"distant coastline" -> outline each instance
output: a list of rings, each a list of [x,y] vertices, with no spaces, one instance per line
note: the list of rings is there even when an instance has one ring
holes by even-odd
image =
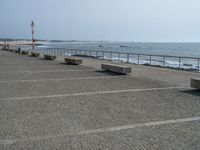
[[[101,42],[105,43],[109,41],[102,41],[104,40],[99,41],[83,40],[50,40],[36,39],[35,41],[35,45],[40,46],[45,45],[50,42],[55,43],[63,43],[67,42],[72,43],[80,42],[85,43],[83,42],[88,43],[97,42]],[[4,45],[5,43],[5,42],[11,45],[32,45],[32,40],[30,39],[18,39],[4,38],[0,38],[0,46]]]
[[[0,38],[0,46],[2,46],[6,43],[12,46],[15,45],[32,45],[32,40],[28,39],[12,39],[4,38]],[[44,45],[46,45],[48,41],[44,40],[37,39],[35,42],[35,45],[39,46]]]

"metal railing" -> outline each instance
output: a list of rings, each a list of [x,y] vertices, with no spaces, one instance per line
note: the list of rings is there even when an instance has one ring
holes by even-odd
[[[166,67],[184,69],[192,71],[200,71],[200,58],[198,57],[184,57],[180,56],[160,55],[143,54],[133,53],[116,52],[106,51],[98,51],[86,50],[74,49],[54,48],[42,48],[38,47],[34,50],[43,53],[53,54],[58,55],[70,56],[75,55],[87,57],[91,57],[101,59],[112,60],[112,61],[128,63],[139,64],[151,65],[155,66]]]

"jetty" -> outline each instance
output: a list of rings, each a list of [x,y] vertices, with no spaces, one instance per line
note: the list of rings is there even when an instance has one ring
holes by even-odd
[[[157,67],[132,64],[125,64],[131,68],[132,72],[125,75],[105,71],[101,69],[101,64],[122,64],[99,59],[94,59],[87,57],[81,57],[82,64],[74,65],[64,63],[64,56],[57,54],[55,60],[46,60],[42,52],[36,57],[0,50],[0,149],[18,150],[27,149],[39,150],[48,149],[93,150],[114,149],[126,150],[133,149],[200,149],[200,91],[190,87],[190,79],[199,77],[199,72],[193,72]]]

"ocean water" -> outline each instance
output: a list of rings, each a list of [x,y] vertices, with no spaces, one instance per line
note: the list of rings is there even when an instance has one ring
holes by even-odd
[[[53,48],[62,48],[71,49],[71,48],[75,49],[86,50],[99,51],[103,51],[131,53],[143,54],[156,55],[164,55],[182,57],[195,57],[200,58],[200,43],[151,43],[145,42],[147,43],[141,42],[50,42],[46,45],[42,47]],[[156,57],[152,57],[151,60],[151,64],[154,65],[158,65],[162,66],[164,62],[165,66],[173,67],[179,67],[179,62],[178,58],[174,58],[166,57],[164,61],[163,58]],[[199,69],[198,63],[199,63],[197,59],[181,59],[181,68],[190,69]],[[122,61],[126,62],[127,60],[127,56],[122,54],[120,57],[114,54],[112,57],[113,62],[114,61]],[[141,56],[140,59],[139,63],[142,64],[149,64],[150,58],[147,56]],[[130,56],[130,58],[129,62],[132,63],[138,63],[136,56]],[[110,57],[110,56],[105,54],[104,56],[100,55],[99,56],[98,58],[106,59]]]
[[[142,54],[161,55],[179,56],[194,57],[200,57],[200,43],[153,43],[133,42],[49,42],[46,46],[50,48],[75,48],[84,50],[105,51],[117,52],[134,53]]]

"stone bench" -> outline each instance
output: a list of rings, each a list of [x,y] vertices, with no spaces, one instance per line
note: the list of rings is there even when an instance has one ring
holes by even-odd
[[[103,69],[107,71],[113,72],[121,74],[124,74],[131,73],[131,67],[122,65],[114,64],[101,64],[101,69]]]
[[[31,56],[34,57],[39,57],[40,53],[32,52],[31,51]]]
[[[27,51],[21,51],[21,54],[24,55],[28,55],[30,53]]]
[[[54,55],[46,55],[45,53],[44,57],[45,59],[50,60],[55,60],[56,58],[56,56]]]
[[[8,50],[11,52],[15,52],[15,50],[13,49]]]
[[[194,88],[200,89],[200,78],[192,78],[191,81],[191,87]]]
[[[20,51],[18,50],[13,51],[16,53],[20,53]]]
[[[82,64],[82,59],[77,57],[66,57],[65,60],[66,63],[74,64],[77,65]]]

